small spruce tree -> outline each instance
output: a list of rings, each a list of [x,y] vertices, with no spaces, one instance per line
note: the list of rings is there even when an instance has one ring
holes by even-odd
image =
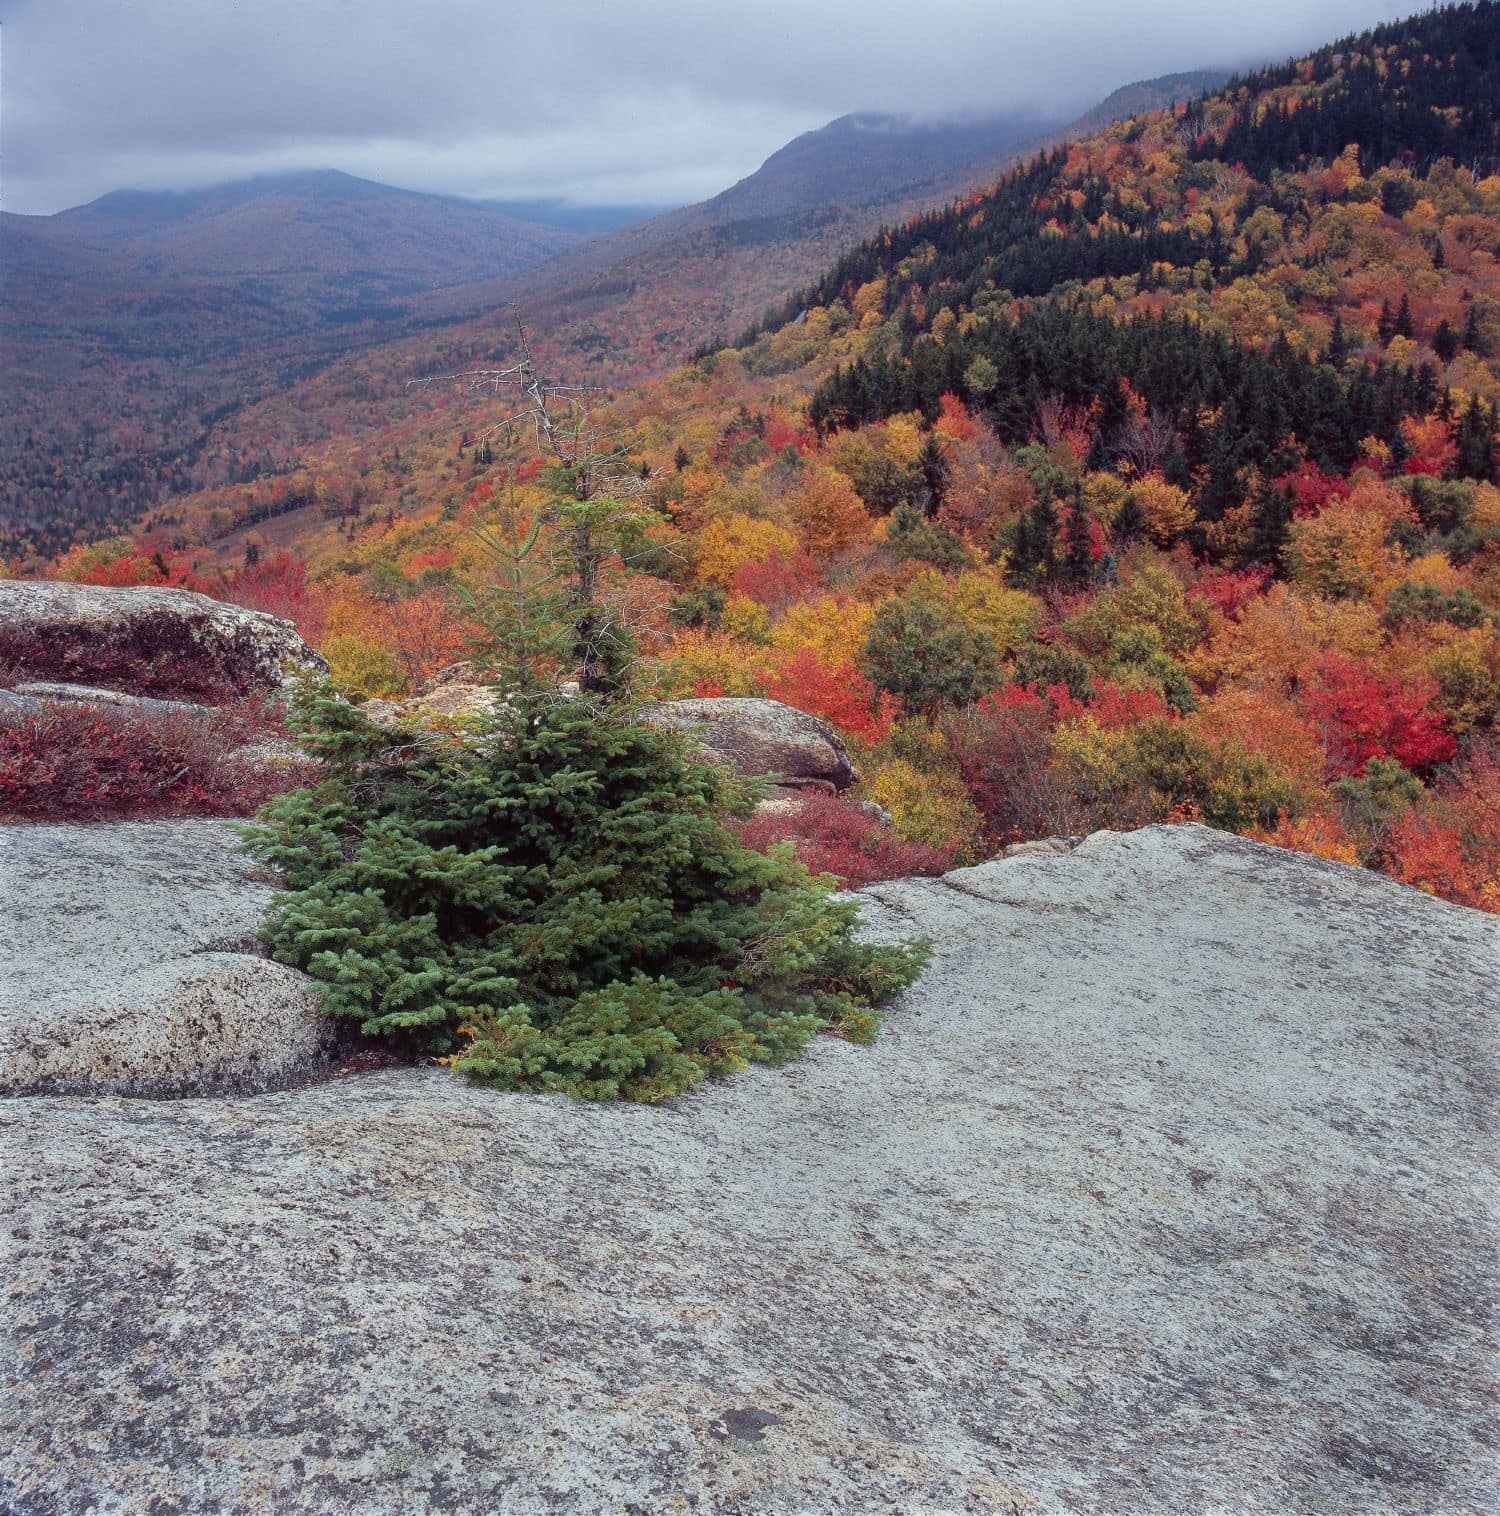
[[[1127,493],[1115,517],[1112,528],[1115,541],[1122,545],[1142,540],[1146,533],[1146,522],[1137,497],[1133,491]]]
[[[926,959],[924,945],[878,946],[855,942],[858,903],[832,895],[832,879],[812,876],[786,850],[764,855],[743,846],[724,821],[749,813],[754,789],[691,756],[683,740],[588,700],[517,693],[481,732],[469,738],[379,727],[323,691],[297,702],[304,746],[325,765],[319,784],[275,798],[247,834],[250,849],[281,872],[289,888],[264,931],[276,957],[323,981],[326,1010],[413,1056],[433,1056],[487,1084],[598,1099],[660,1100],[753,1061],[780,1062],[826,1027],[857,1042],[872,1038],[878,1006],[914,981]]]

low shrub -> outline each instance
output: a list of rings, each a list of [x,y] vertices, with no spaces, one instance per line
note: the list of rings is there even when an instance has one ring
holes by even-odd
[[[900,840],[894,831],[857,806],[825,793],[805,793],[788,809],[758,814],[737,824],[735,829],[746,846],[765,853],[778,844],[790,843],[797,859],[811,872],[835,877],[841,888],[858,888],[867,884],[895,878],[939,875],[954,866],[955,850]]]
[[[983,821],[986,842],[992,850],[1020,840],[1074,833],[1083,829],[1084,809],[1052,761],[1048,705],[1044,697],[1016,685],[1008,687],[947,718],[943,730],[970,799]]]
[[[0,712],[0,822],[72,821],[187,816],[247,817],[273,795],[306,781],[307,765],[265,760],[243,750],[273,734],[265,711],[254,703],[196,715],[191,713],[145,714],[68,702],[49,702],[38,713]]]

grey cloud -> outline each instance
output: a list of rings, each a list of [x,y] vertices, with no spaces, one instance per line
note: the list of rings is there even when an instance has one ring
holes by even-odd
[[[1166,72],[1279,58],[1411,8],[1380,0],[1332,0],[1313,13],[1299,0],[1267,0],[1257,5],[1148,0],[1126,7],[1104,0],[1061,0],[1045,7],[998,0],[930,0],[922,9],[878,0],[760,0],[753,5],[710,0],[562,0],[528,5],[511,0],[15,0],[1,7],[5,99],[4,208],[50,212],[120,185],[183,186],[282,168],[330,166],[413,187],[476,195],[555,194],[618,201],[701,198],[748,172],[791,136],[850,110],[876,109],[931,116],[967,110],[1083,109],[1123,82]]]

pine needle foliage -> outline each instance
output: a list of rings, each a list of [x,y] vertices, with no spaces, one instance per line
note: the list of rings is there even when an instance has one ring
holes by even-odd
[[[324,982],[326,1010],[412,1056],[435,1056],[477,1080],[509,1090],[557,1091],[588,1099],[660,1100],[753,1062],[779,1063],[826,1028],[854,1041],[869,1041],[879,1023],[875,1008],[915,981],[926,961],[926,945],[878,946],[855,942],[858,908],[782,850],[766,856],[742,845],[725,821],[749,814],[754,787],[692,757],[683,739],[593,703],[519,694],[478,733],[465,737],[377,727],[356,710],[318,693],[302,701],[303,744],[327,766],[320,784],[275,798],[247,834],[249,849],[280,871],[289,887],[265,931],[275,956]]]

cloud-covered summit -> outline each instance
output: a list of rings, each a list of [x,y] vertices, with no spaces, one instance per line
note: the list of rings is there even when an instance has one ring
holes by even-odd
[[[998,0],[932,0],[919,11],[887,0],[780,0],[704,5],[701,0],[558,0],[528,6],[513,0],[260,0],[254,4],[172,0],[5,0],[1,7],[5,100],[4,209],[48,213],[118,187],[164,188],[210,184],[255,174],[325,166],[412,188],[476,196],[659,204],[700,199],[736,181],[791,137],[849,111],[885,111],[928,117],[965,112],[1072,114],[1128,80],[1201,66],[1230,66],[1282,57],[1411,8],[1385,0],[1334,0],[1314,12],[1295,0],[1249,6],[1169,0],[1066,0],[1045,8]]]

